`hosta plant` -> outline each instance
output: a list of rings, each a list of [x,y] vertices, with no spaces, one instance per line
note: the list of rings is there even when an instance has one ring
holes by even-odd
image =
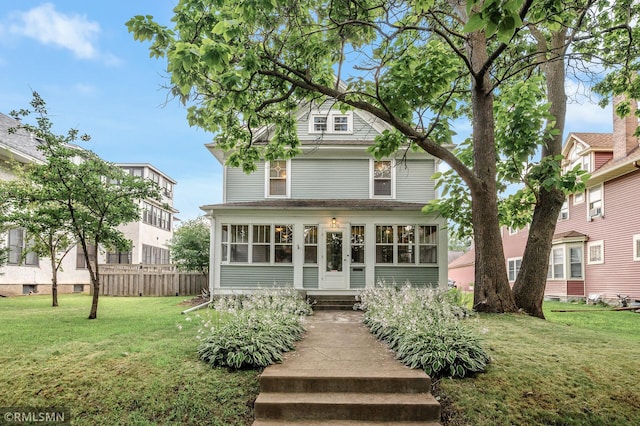
[[[456,303],[458,298],[450,293],[442,290],[413,288],[408,284],[401,287],[379,285],[375,288],[364,290],[360,296],[360,309],[365,311],[364,322],[375,336],[386,343],[395,353],[398,359],[412,368],[421,368],[433,377],[449,376],[454,377],[463,377],[473,373],[484,371],[490,357],[482,348],[479,337],[464,323],[464,319],[470,315],[467,308]]]
[[[283,353],[292,349],[296,341],[300,339],[304,331],[301,316],[311,314],[311,306],[292,289],[272,289],[261,291],[253,295],[229,296],[218,299],[213,306],[224,318],[219,321],[203,321],[199,333],[200,344],[198,348],[198,353],[201,359],[213,366],[224,366],[237,369],[244,368],[260,368],[282,361]]]

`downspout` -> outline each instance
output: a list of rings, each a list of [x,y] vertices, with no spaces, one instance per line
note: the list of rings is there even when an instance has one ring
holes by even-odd
[[[208,284],[209,288],[209,295],[210,297],[208,301],[194,307],[192,307],[181,312],[181,314],[185,314],[197,310],[201,309],[210,305],[213,303],[213,282],[215,274],[212,273],[214,270],[213,266],[215,265],[215,241],[214,237],[215,233],[215,219],[210,216],[210,252],[209,275],[209,280]]]

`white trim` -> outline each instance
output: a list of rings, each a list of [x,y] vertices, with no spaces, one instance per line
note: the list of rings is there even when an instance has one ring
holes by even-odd
[[[322,112],[316,112],[309,114],[308,127],[308,134],[354,134],[353,117],[353,111],[341,112],[337,110],[329,110]],[[347,117],[347,131],[335,131],[335,117]],[[315,126],[314,119],[317,117],[326,117],[326,131],[321,131],[315,130]]]
[[[547,280],[565,280],[566,274],[567,263],[566,250],[566,245],[559,245],[557,246],[553,246],[550,252],[549,264],[547,274]],[[555,272],[554,263],[554,258],[553,258],[555,250],[561,250],[562,254],[562,276],[556,276]],[[551,276],[549,276],[549,271],[551,271]]]
[[[507,264],[508,280],[513,283],[516,279],[521,268],[517,266],[517,261],[520,261],[520,267],[522,263],[522,257],[514,257],[512,258],[508,258],[507,260]],[[510,265],[512,261],[514,264],[514,275],[512,280],[511,278],[510,269]]]
[[[640,249],[639,245],[640,239],[640,234],[636,234],[632,236],[633,240],[633,245],[632,249],[633,253],[633,260],[636,261],[640,261]]]
[[[264,194],[265,198],[291,198],[291,159],[286,160],[277,160],[280,161],[286,161],[286,173],[285,184],[286,188],[285,191],[285,195],[270,195],[270,161],[266,160],[264,162],[265,173],[264,190]]]
[[[587,264],[590,265],[599,264],[603,264],[605,263],[604,240],[599,240],[597,241],[588,242],[587,245]],[[601,259],[597,260],[592,260],[591,255],[591,247],[597,247],[599,246],[600,247],[600,251]]]
[[[396,199],[396,163],[395,159],[379,159],[381,160],[370,159],[369,168],[369,199]],[[374,195],[374,166],[377,161],[391,161],[391,195]]]
[[[586,208],[587,216],[587,220],[591,221],[595,217],[604,217],[605,212],[604,203],[605,205],[604,198],[604,184],[600,184],[591,187],[587,189],[587,210]],[[591,191],[598,188],[600,192],[600,205],[599,212],[595,209],[591,208],[592,201],[591,198]],[[594,210],[593,212],[590,210]]]
[[[573,205],[577,205],[582,204],[585,202],[586,194],[585,196],[585,191],[583,191],[573,194]],[[579,201],[576,197],[581,196],[581,198]]]

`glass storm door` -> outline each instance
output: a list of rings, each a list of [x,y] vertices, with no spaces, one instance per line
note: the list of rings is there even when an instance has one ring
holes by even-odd
[[[320,287],[323,289],[347,289],[348,258],[347,253],[347,245],[344,237],[346,233],[346,229],[327,228],[323,233],[323,242],[321,272],[321,280]]]

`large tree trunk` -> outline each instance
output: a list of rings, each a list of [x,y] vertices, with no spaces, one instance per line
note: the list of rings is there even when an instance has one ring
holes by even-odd
[[[488,59],[485,32],[476,32],[469,35],[468,49],[475,74],[473,79],[472,96],[474,160],[474,173],[480,183],[471,187],[472,199],[472,218],[476,245],[475,254],[474,309],[478,311],[497,313],[517,311],[508,280],[498,218],[496,172],[495,124],[493,113],[493,96],[491,91],[488,70],[482,70]]]
[[[514,284],[513,290],[515,301],[518,307],[533,316],[544,318],[542,307],[547,278],[550,251],[559,213],[565,198],[563,191],[559,189],[546,190],[542,188],[539,193],[520,270]],[[552,39],[551,59],[543,67],[546,77],[548,98],[551,105],[550,111],[556,120],[554,127],[558,134],[543,147],[542,153],[543,157],[560,155],[562,151],[562,142],[566,111],[565,76],[563,54],[566,31],[562,30],[553,34]],[[539,39],[541,46],[543,40]]]

